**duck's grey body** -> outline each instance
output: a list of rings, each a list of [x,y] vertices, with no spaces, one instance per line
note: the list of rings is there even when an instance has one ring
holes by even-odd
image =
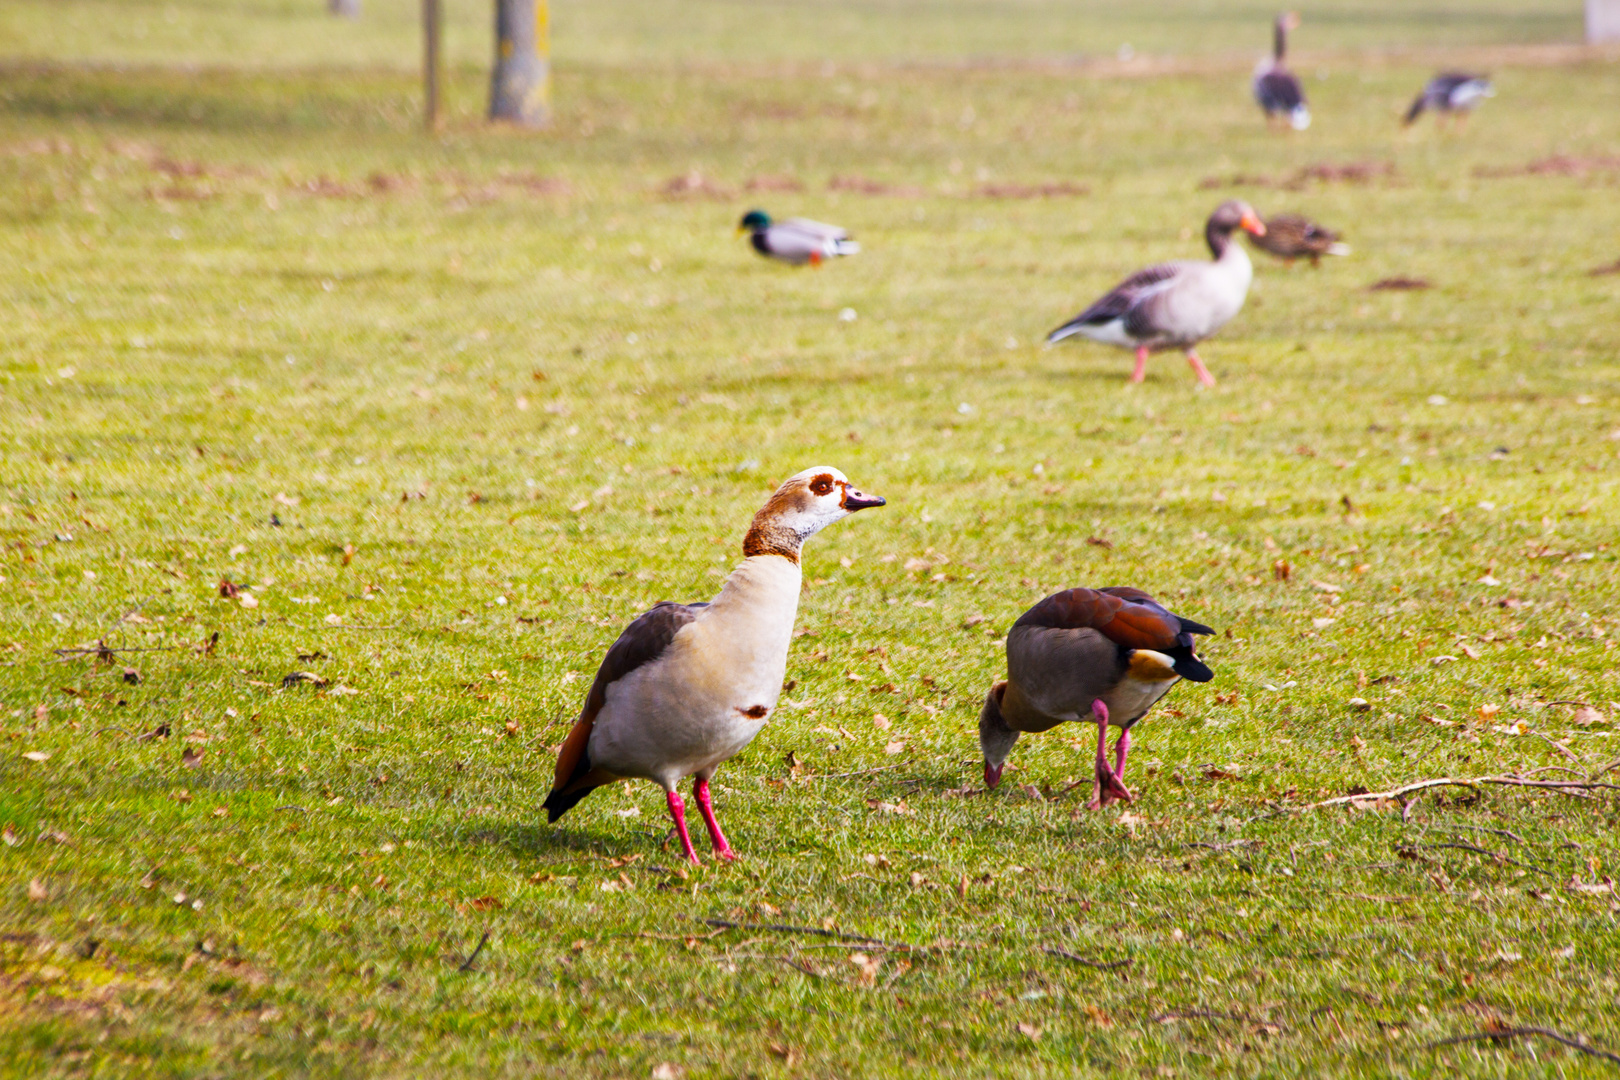
[[[802,218],[791,218],[773,222],[751,231],[751,244],[759,254],[795,265],[801,265],[859,253],[859,244],[849,238],[848,231],[840,227]]]

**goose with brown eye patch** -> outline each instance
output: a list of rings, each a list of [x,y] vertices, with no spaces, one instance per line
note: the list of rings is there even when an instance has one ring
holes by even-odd
[[[1122,780],[1133,727],[1181,678],[1204,683],[1214,674],[1194,653],[1194,635],[1213,634],[1213,629],[1171,613],[1145,592],[1128,586],[1097,589],[1075,588],[1048,596],[1019,618],[1007,635],[1008,678],[993,685],[982,708],[979,729],[986,788],[999,784],[1008,755],[1021,734],[1047,731],[1065,722],[1096,722],[1098,729],[1094,796],[1087,807],[1094,809],[1134,797]],[[1120,729],[1111,766],[1106,759],[1106,738],[1109,725]]]
[[[755,515],[743,543],[744,558],[712,602],[684,604],[661,602],[632,622],[607,651],[577,721],[559,752],[553,787],[544,804],[553,823],[597,787],[622,779],[645,778],[662,785],[684,856],[696,864],[677,783],[694,776],[693,793],[718,858],[736,858],[715,817],[708,783],[720,764],[745,748],[769,719],[782,690],[801,583],[800,557],[803,542],[822,528],[860,510],[885,505],[883,498],[862,494],[837,468],[819,467],[800,472],[783,483]]]

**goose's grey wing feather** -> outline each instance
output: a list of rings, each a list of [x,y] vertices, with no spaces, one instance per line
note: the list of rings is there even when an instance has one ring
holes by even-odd
[[[1124,317],[1147,297],[1168,287],[1186,269],[1186,263],[1179,261],[1159,264],[1142,269],[1122,281],[1064,326],[1106,323]]]

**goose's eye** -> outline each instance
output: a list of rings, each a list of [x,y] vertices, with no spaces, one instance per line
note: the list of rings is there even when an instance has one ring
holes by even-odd
[[[818,496],[825,496],[833,490],[835,483],[831,475],[822,474],[815,477],[811,482],[809,486],[812,493]]]

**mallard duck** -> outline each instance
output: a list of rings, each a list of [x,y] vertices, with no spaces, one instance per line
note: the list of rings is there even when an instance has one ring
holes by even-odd
[[[986,787],[998,785],[1008,757],[1020,734],[1044,732],[1066,722],[1098,724],[1094,796],[1088,807],[1094,809],[1134,797],[1122,781],[1133,727],[1181,678],[1204,683],[1214,674],[1195,654],[1194,635],[1212,635],[1213,629],[1171,613],[1144,591],[1127,586],[1100,589],[1076,588],[1052,594],[1028,610],[1006,635],[1007,679],[993,684],[982,708],[979,731]],[[1106,758],[1107,727],[1120,728],[1111,766]]]
[[[1205,238],[1213,257],[1213,262],[1175,261],[1148,267],[1130,276],[1074,318],[1047,335],[1049,345],[1077,335],[1098,342],[1135,350],[1136,358],[1130,382],[1143,382],[1148,353],[1170,348],[1182,348],[1199,381],[1210,387],[1216,382],[1195,351],[1195,344],[1215,333],[1242,309],[1253,274],[1252,263],[1240,244],[1233,242],[1233,232],[1239,228],[1260,237],[1267,229],[1253,209],[1244,202],[1233,200],[1221,204],[1207,220]]]
[[[1318,266],[1322,255],[1344,256],[1350,254],[1350,247],[1339,241],[1339,234],[1298,215],[1280,214],[1265,219],[1266,232],[1253,240],[1255,246],[1276,256],[1291,264],[1296,258],[1309,258],[1313,266]]]
[[[840,227],[797,217],[774,222],[764,211],[756,209],[748,212],[740,221],[738,232],[750,234],[752,247],[762,255],[796,265],[818,265],[826,259],[858,253],[859,245],[848,237],[847,231]]]
[[[1269,123],[1275,118],[1283,120],[1295,130],[1304,130],[1309,127],[1311,119],[1302,82],[1284,65],[1287,33],[1301,24],[1297,13],[1286,12],[1278,16],[1274,24],[1274,53],[1272,58],[1263,61],[1257,66],[1253,80],[1253,92]]]
[[[1496,95],[1488,76],[1454,72],[1438,74],[1430,80],[1414,101],[1403,120],[1406,125],[1413,124],[1426,109],[1434,109],[1440,117],[1453,116],[1455,125],[1460,126],[1475,107],[1484,99]]]
[[[713,602],[685,604],[661,602],[629,624],[605,655],[577,721],[559,751],[552,789],[544,803],[552,823],[599,786],[630,778],[646,778],[661,784],[686,859],[698,862],[686,828],[685,809],[676,784],[695,774],[694,794],[718,858],[736,858],[713,813],[708,782],[720,764],[744,749],[764,726],[781,693],[801,585],[800,553],[803,542],[822,528],[862,509],[883,506],[886,500],[859,492],[838,469],[816,466],[787,479],[756,514],[742,546],[744,557]]]

